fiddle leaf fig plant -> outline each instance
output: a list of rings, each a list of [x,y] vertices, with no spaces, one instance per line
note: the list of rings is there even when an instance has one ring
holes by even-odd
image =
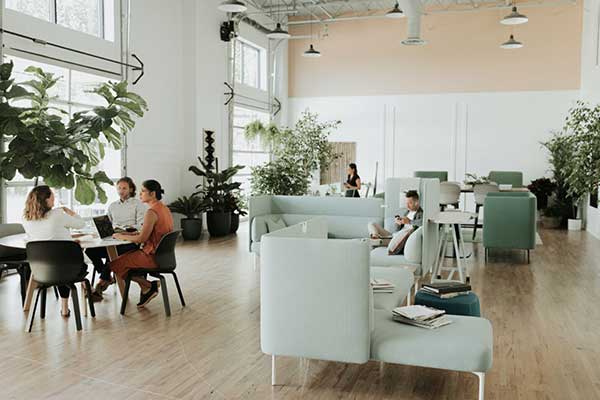
[[[137,94],[128,91],[126,81],[104,83],[91,91],[104,99],[106,105],[75,113],[70,117],[66,111],[51,105],[50,91],[61,78],[36,67],[29,67],[24,71],[32,75],[31,80],[17,84],[12,76],[13,62],[0,65],[0,134],[7,145],[5,149],[0,149],[0,174],[3,179],[12,180],[18,171],[25,179],[34,179],[36,186],[40,180],[51,187],[74,189],[75,199],[82,204],[92,204],[97,197],[103,204],[108,200],[102,184],[113,184],[104,171],[96,168],[105,156],[106,145],[118,150],[122,147],[121,138],[135,127],[134,117],[142,117],[148,108],[145,100]]]

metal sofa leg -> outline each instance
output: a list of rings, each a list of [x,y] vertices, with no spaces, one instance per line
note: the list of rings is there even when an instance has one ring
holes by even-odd
[[[273,386],[277,385],[276,380],[276,356],[274,355],[272,355],[272,361],[271,365],[272,371],[272,377],[271,375],[272,381],[272,386]]]
[[[480,400],[484,400],[485,384],[485,373],[479,372],[472,372],[479,377],[479,384],[478,399]]]

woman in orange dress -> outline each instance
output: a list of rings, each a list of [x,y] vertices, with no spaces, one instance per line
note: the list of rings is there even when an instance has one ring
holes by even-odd
[[[161,201],[164,191],[159,183],[154,180],[143,181],[140,196],[141,201],[147,204],[149,208],[145,215],[141,232],[129,233],[119,233],[112,235],[116,239],[142,244],[141,249],[128,252],[110,262],[110,269],[120,278],[125,279],[129,270],[139,268],[148,268],[157,267],[154,254],[162,237],[166,234],[173,231],[173,219],[170,211],[166,205]],[[132,278],[141,288],[140,302],[136,306],[142,307],[159,294],[160,281],[148,281],[145,277],[137,276]]]

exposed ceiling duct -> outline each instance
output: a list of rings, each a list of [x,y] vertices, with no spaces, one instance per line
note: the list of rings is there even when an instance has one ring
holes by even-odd
[[[408,19],[408,24],[407,37],[401,43],[405,45],[409,45],[413,46],[426,44],[426,41],[421,38],[421,20],[423,13],[423,8],[420,0],[400,0],[400,5]]]

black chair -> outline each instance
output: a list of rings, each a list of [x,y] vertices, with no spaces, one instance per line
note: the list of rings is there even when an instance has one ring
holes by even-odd
[[[16,270],[20,277],[20,287],[22,303],[23,305],[25,299],[27,286],[30,274],[29,265],[27,261],[26,251],[21,249],[11,248],[0,245],[0,278],[4,271],[12,270]],[[0,224],[0,238],[13,235],[26,233],[25,232],[21,224],[14,223],[12,224]]]
[[[124,316],[128,299],[128,294],[132,278],[135,276],[140,276],[149,275],[154,277],[160,279],[165,311],[166,315],[170,317],[171,313],[166,280],[163,274],[171,274],[175,282],[182,306],[185,307],[185,303],[181,288],[175,271],[176,265],[175,248],[178,237],[181,231],[174,231],[164,235],[161,239],[154,255],[158,268],[137,268],[129,271],[125,279],[125,285],[120,313]]]
[[[28,332],[31,332],[37,306],[41,294],[41,318],[45,319],[46,292],[47,288],[58,285],[68,286],[71,290],[70,296],[72,300],[73,308],[75,315],[77,330],[81,331],[82,327],[78,295],[75,283],[83,282],[88,293],[91,293],[91,286],[89,281],[86,277],[87,273],[87,266],[84,262],[83,253],[79,244],[73,241],[36,241],[27,243],[26,251],[34,281],[39,285],[33,309],[30,311]],[[91,316],[95,318],[95,311],[92,296],[88,296],[88,302]]]

